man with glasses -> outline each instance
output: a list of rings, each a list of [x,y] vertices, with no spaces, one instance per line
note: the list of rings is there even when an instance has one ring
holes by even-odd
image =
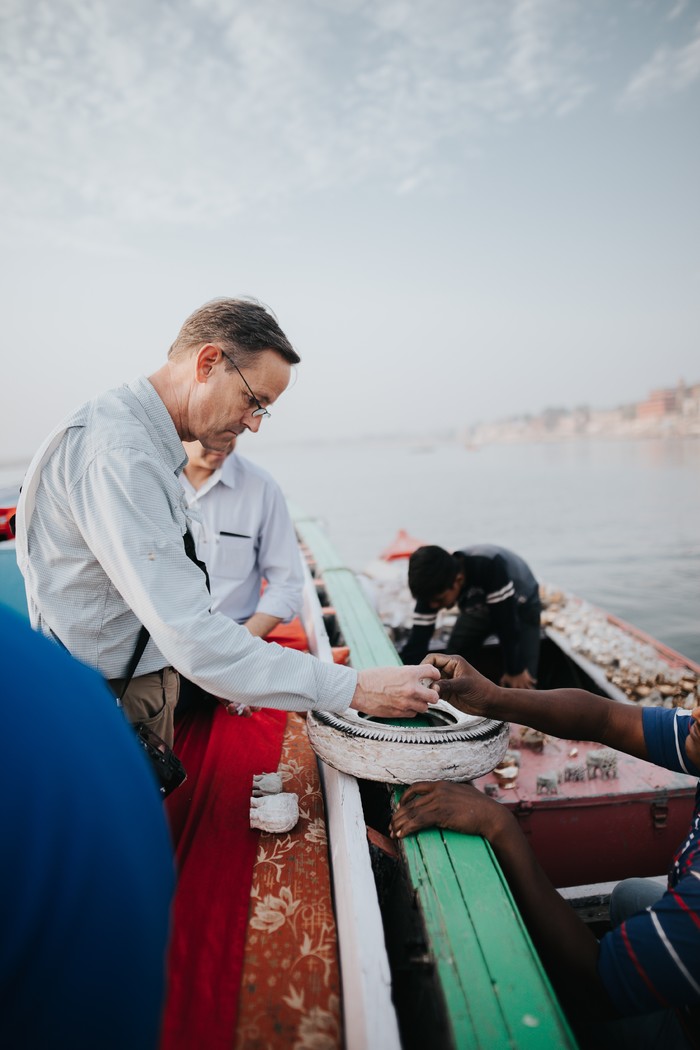
[[[291,710],[319,709],[340,711],[352,707],[376,716],[407,716],[424,711],[436,695],[421,680],[439,677],[433,668],[400,667],[363,671],[322,663],[302,653],[267,644],[210,607],[210,595],[199,567],[187,556],[183,539],[189,537],[186,498],[178,479],[186,461],[182,441],[198,441],[211,451],[224,451],[243,430],[258,431],[263,416],[288,385],[292,368],[300,359],[270,312],[254,300],[218,299],[196,310],[185,322],[160,370],[94,398],[62,422],[48,437],[30,464],[17,511],[17,550],[34,628],[59,640],[75,657],[99,670],[117,693],[121,690],[142,624],[151,635],[123,701],[128,719],[145,723],[171,744],[180,673],[236,711],[239,704]]]

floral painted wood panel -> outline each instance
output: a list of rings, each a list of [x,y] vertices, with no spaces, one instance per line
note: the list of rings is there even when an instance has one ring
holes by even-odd
[[[303,714],[289,713],[279,769],[285,790],[298,793],[300,818],[293,832],[278,835],[261,833],[253,875],[250,912],[241,986],[237,1032],[234,1045],[237,1050],[267,1050],[278,1047],[293,1050],[337,1050],[343,1045],[340,1006],[340,983],[335,922],[333,913],[326,829],[322,796],[315,756],[308,742]]]

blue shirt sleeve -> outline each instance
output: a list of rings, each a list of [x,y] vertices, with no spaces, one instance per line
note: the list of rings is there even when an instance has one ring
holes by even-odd
[[[673,859],[669,889],[653,906],[633,916],[604,936],[601,942],[598,966],[600,977],[612,1002],[621,1015],[641,1014],[670,1007],[699,1007],[700,996],[700,794],[699,790],[688,834]],[[693,775],[700,775],[699,771],[686,755],[685,744],[691,722],[689,714],[681,709],[645,708],[643,712],[643,728],[650,760],[665,768]]]
[[[680,708],[647,707],[643,709],[643,726],[645,741],[650,761],[663,768],[700,777],[700,769],[686,756],[685,745],[691,723],[690,712]]]
[[[670,1007],[698,1007],[700,1003],[700,954],[698,950],[700,917],[700,873],[697,862],[686,875],[653,906],[633,916],[602,938],[598,967],[601,979],[616,1009],[623,1016],[649,1012]]]

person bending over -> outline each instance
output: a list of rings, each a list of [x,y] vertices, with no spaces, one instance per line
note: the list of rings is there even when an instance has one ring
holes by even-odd
[[[370,714],[402,717],[426,710],[436,694],[424,685],[425,668],[354,669],[323,663],[312,656],[266,643],[220,613],[212,612],[204,575],[188,556],[188,513],[179,477],[186,461],[182,441],[200,441],[207,449],[225,451],[233,438],[246,430],[257,432],[270,407],[288,386],[292,367],[301,360],[269,310],[253,300],[223,298],[206,303],[187,318],[169,350],[166,361],[156,371],[92,399],[56,426],[36,454],[24,480],[16,517],[18,563],[24,576],[31,622],[43,635],[57,639],[77,658],[100,671],[118,694],[143,625],[151,635],[122,703],[129,720],[145,722],[171,745],[180,674],[215,696],[232,712],[242,704],[289,710],[345,710],[349,705]]]
[[[411,633],[400,654],[404,663],[419,662],[427,653],[439,610],[459,605],[459,612],[446,651],[461,655],[472,661],[488,635],[495,634],[500,640],[504,665],[501,684],[513,687],[529,688],[535,686],[539,659],[541,606],[538,583],[525,561],[516,554],[502,547],[484,544],[466,547],[451,553],[438,546],[424,546],[416,550],[409,559],[408,584],[416,603]]]
[[[590,1047],[690,1048],[700,1032],[700,784],[688,833],[671,860],[666,892],[653,880],[626,880],[617,886],[611,901],[612,930],[599,941],[548,881],[512,812],[468,783],[417,783],[406,790],[392,819],[391,834],[400,839],[424,827],[435,826],[482,836],[491,844],[539,952],[582,1040]],[[626,705],[577,689],[538,690],[504,689],[484,678],[460,657],[433,653],[426,660],[441,671],[440,696],[467,713],[526,725],[565,739],[590,739],[672,770],[700,777],[700,706],[693,711]]]
[[[288,622],[301,610],[303,571],[296,535],[282,491],[272,475],[236,452],[237,439],[233,437],[222,451],[207,450],[199,441],[183,443],[188,460],[180,479],[192,516],[192,530],[198,558],[206,564],[211,587],[212,609],[245,626],[251,634],[264,638],[281,622]],[[261,594],[263,579],[267,585]]]

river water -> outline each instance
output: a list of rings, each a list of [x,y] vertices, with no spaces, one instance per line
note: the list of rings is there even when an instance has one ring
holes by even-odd
[[[492,542],[511,548],[526,559],[538,579],[574,593],[640,627],[700,663],[700,441],[692,439],[628,440],[593,440],[554,444],[488,445],[475,450],[453,442],[363,441],[255,448],[254,438],[245,438],[238,450],[271,471],[297,506],[325,523],[332,543],[350,568],[362,569],[389,544],[400,527],[421,540],[454,549],[471,543]]]
[[[241,439],[239,451],[270,471],[299,508],[324,522],[333,545],[349,567],[360,571],[376,558],[401,527],[423,542],[454,548],[484,541],[509,547],[524,557],[539,580],[576,594],[638,626],[700,663],[700,441],[694,439],[624,440],[592,440],[553,444],[490,445],[474,450],[456,442],[356,441],[255,447],[254,437]],[[22,472],[12,468],[0,470],[0,485],[18,479]]]

